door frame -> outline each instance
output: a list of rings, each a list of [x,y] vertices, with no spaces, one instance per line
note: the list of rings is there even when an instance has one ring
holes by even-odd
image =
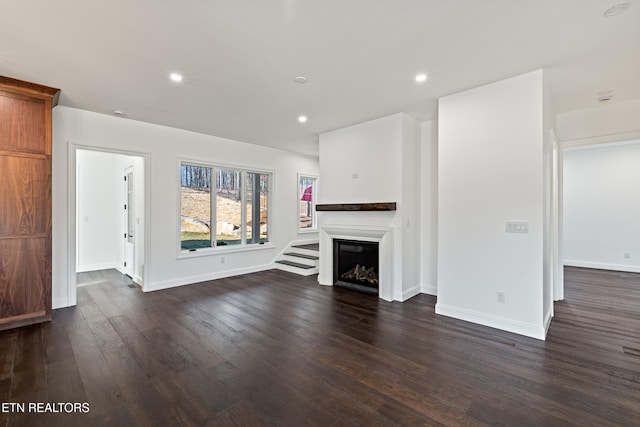
[[[136,196],[135,186],[136,182],[135,177],[135,167],[134,163],[127,163],[124,168],[123,172],[125,180],[124,181],[124,199],[126,206],[123,212],[125,229],[125,236],[123,246],[123,260],[124,264],[123,269],[124,274],[127,275],[133,279],[135,275],[136,263],[136,258],[135,253],[137,241],[136,238],[137,230],[135,219],[135,194]],[[130,266],[126,266],[127,260],[127,248],[129,231],[131,230],[131,226],[129,223],[130,212],[133,211],[134,233],[132,236],[132,261]],[[129,185],[132,185],[132,191],[134,198],[134,202],[133,204],[129,202]],[[131,175],[133,184],[129,184],[127,177],[131,172]],[[132,274],[128,274],[128,269],[132,269]]]
[[[551,222],[552,226],[551,235],[552,243],[551,278],[553,288],[551,298],[551,305],[553,313],[553,302],[563,300],[564,298],[564,270],[562,244],[563,222],[562,189],[563,189],[562,178],[562,150],[560,144],[554,131],[551,131],[552,151],[552,195],[551,205],[552,215]]]
[[[77,205],[77,194],[76,190],[77,178],[77,150],[85,150],[139,157],[143,158],[144,170],[144,181],[142,186],[144,194],[144,238],[142,242],[144,254],[144,261],[140,283],[143,293],[148,290],[149,267],[151,256],[150,233],[151,180],[150,153],[116,149],[104,147],[83,145],[68,141],[67,152],[68,156],[67,199],[68,204],[67,225],[67,296],[68,306],[75,306],[77,302],[76,260],[77,252],[77,217],[76,213]]]

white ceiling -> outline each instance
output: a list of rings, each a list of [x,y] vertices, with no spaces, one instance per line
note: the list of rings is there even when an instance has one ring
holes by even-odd
[[[546,70],[557,113],[596,106],[598,92],[613,90],[613,103],[640,97],[640,0],[189,0],[55,0],[0,0],[0,74],[63,89],[59,104],[107,114],[118,108],[130,118],[317,156],[319,133],[402,111],[422,120],[435,118],[438,97],[541,68]],[[625,13],[604,19],[603,11],[624,1],[632,5]],[[419,71],[430,74],[427,83],[417,85],[413,78]],[[176,70],[185,76],[181,84],[172,83],[167,76]],[[308,83],[300,85],[292,81],[296,75],[308,76]],[[310,117],[306,125],[296,122],[300,113]]]

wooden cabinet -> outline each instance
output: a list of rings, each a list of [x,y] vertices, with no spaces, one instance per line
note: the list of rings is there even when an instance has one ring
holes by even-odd
[[[51,283],[52,279],[51,226],[52,203],[51,192],[51,161],[52,147],[51,122],[52,108],[56,105],[59,90],[52,88],[0,76],[0,330],[51,320]]]

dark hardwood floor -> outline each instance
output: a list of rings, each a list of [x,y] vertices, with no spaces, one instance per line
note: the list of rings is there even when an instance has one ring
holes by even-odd
[[[404,303],[389,303],[345,289],[318,286],[315,276],[303,277],[275,270],[144,294],[126,278],[112,271],[81,274],[78,283],[92,283],[78,290],[78,307],[53,311],[53,322],[0,332],[0,403],[88,402],[89,412],[62,413],[6,411],[0,412],[0,426],[134,425],[149,426],[270,426],[277,425],[308,426],[377,425],[640,426],[640,274],[566,268],[566,301],[555,304],[555,316],[545,342],[435,315],[435,297],[420,295]]]

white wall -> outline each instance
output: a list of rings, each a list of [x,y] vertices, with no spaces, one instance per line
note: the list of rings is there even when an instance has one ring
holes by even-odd
[[[640,141],[631,144],[594,147],[564,151],[564,265],[636,272],[640,271],[640,199]],[[629,258],[625,258],[624,253],[629,253]]]
[[[321,182],[318,200],[318,204],[341,203],[396,202],[401,196],[401,187],[402,177],[400,168],[402,152],[401,140],[402,130],[402,113],[389,116],[320,135],[319,145]]]
[[[402,221],[400,225],[402,232],[402,283],[403,301],[409,295],[413,296],[421,291],[420,272],[420,208],[421,204],[420,177],[420,124],[408,116],[403,114],[401,118],[401,163],[400,167],[401,179],[401,184]]]
[[[123,196],[122,175],[125,156],[88,150],[79,150],[77,154],[77,239],[77,272],[115,268],[122,270],[121,265],[123,257],[122,233],[123,227]]]
[[[544,181],[543,176],[543,71],[537,71],[442,98],[439,104],[438,183],[438,300],[435,312],[442,314],[542,339],[545,335],[543,312]],[[505,233],[506,221],[528,221],[528,234]],[[496,302],[499,290],[506,295],[506,303]]]
[[[630,100],[631,101],[619,102],[611,101],[611,103],[588,109],[562,113],[557,115],[557,135],[560,142],[597,137],[604,137],[619,134],[631,133],[640,131],[640,99]]]
[[[555,180],[557,176],[557,166],[554,166],[554,139],[556,123],[555,118],[555,113],[552,107],[553,102],[546,77],[543,72],[543,192],[543,319],[545,331],[548,330],[553,314],[554,288],[561,285],[555,282],[558,278],[557,269],[560,259],[557,246],[555,244],[558,231],[557,206],[555,198],[557,184]]]
[[[438,136],[437,121],[430,121],[421,123],[420,172],[420,271],[421,292],[437,296],[437,209],[438,187],[437,177],[438,169]]]
[[[57,309],[73,303],[73,296],[67,293],[68,271],[68,204],[67,191],[69,143],[93,147],[103,147],[138,153],[147,153],[150,159],[148,174],[150,178],[147,188],[150,199],[150,234],[147,247],[149,264],[144,266],[144,281],[146,290],[151,290],[191,283],[246,272],[270,268],[274,257],[291,241],[297,238],[297,172],[318,173],[317,158],[152,124],[119,118],[66,107],[58,106],[53,111],[53,305]],[[272,244],[254,251],[181,259],[177,259],[178,238],[177,223],[179,216],[177,190],[179,184],[177,168],[179,158],[196,159],[205,162],[219,163],[273,170],[275,174],[272,193],[273,205],[271,231]]]
[[[320,227],[325,224],[380,226],[393,228],[394,261],[392,270],[393,282],[393,299],[403,301],[420,292],[420,175],[419,171],[420,151],[419,141],[420,127],[416,121],[402,112],[320,135],[320,173],[319,204],[340,203],[397,202],[396,212],[319,212],[318,217]],[[321,247],[319,283],[328,284],[333,281],[323,274],[331,253]]]

